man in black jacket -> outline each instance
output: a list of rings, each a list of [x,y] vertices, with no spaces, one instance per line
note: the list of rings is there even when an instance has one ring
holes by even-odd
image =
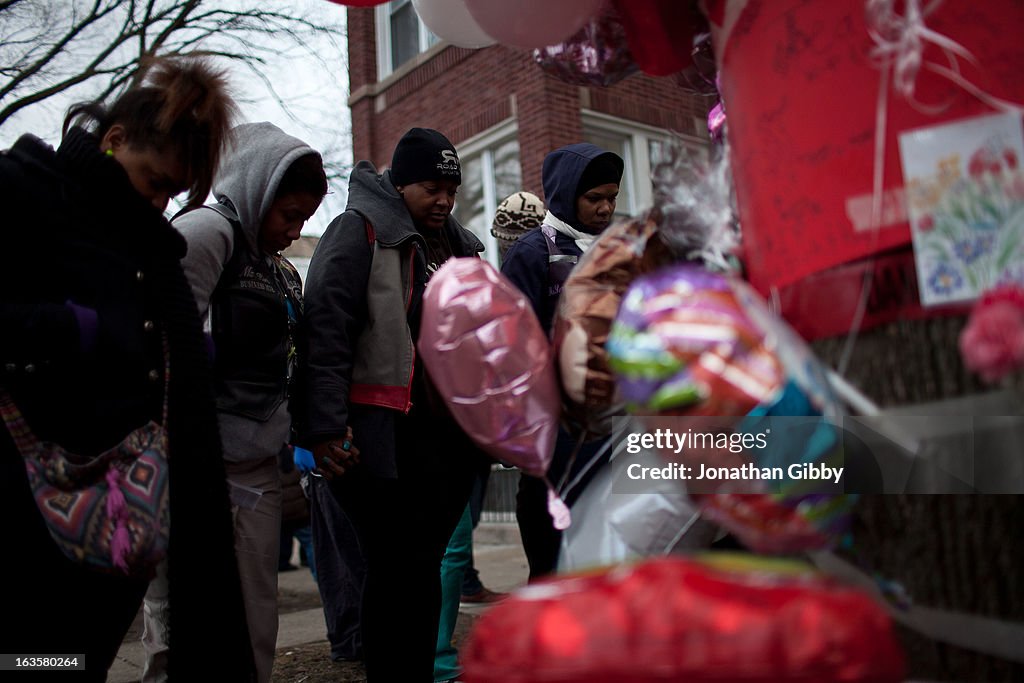
[[[306,293],[307,353],[305,443],[314,453],[316,466],[357,528],[367,562],[362,623],[364,653],[369,681],[431,681],[440,607],[440,561],[446,546],[468,500],[478,453],[438,399],[416,355],[423,292],[430,275],[451,256],[475,256],[484,246],[450,216],[462,174],[457,153],[446,137],[432,129],[413,128],[396,146],[390,170],[380,173],[367,161],[358,162],[350,178],[348,208],[326,230],[310,265]]]

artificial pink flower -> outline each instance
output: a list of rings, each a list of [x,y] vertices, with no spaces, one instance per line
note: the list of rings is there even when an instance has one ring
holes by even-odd
[[[974,308],[967,325],[960,335],[959,343],[961,354],[968,369],[979,374],[986,382],[994,383],[1011,373],[1024,368],[1024,290],[1015,286],[1008,286],[987,293]]]

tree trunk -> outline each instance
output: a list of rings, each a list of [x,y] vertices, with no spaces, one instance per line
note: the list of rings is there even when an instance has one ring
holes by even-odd
[[[858,555],[882,576],[902,584],[916,604],[1024,622],[1024,497],[1016,495],[894,495],[865,495],[859,503],[853,536]],[[845,377],[882,407],[938,401],[986,391],[963,367],[957,343],[964,317],[894,322],[859,335]],[[986,681],[1024,680],[1024,666],[936,642],[905,629],[900,630],[907,654],[909,678],[941,680]],[[834,368],[846,343],[846,337],[821,340],[811,345],[823,361]]]

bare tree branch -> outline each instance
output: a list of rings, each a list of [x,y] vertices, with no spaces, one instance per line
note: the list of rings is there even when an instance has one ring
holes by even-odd
[[[104,61],[116,50],[133,37],[137,31],[128,30],[130,16],[124,20],[119,35],[106,46],[77,74],[23,97],[0,109],[0,125],[21,109],[42,101],[94,77],[117,72],[122,67],[100,68]],[[101,0],[97,0],[96,4],[86,21],[90,24],[109,12],[109,8],[101,14],[96,13]],[[51,49],[46,59],[47,63],[58,53]],[[0,89],[0,100],[7,93]],[[76,34],[81,32],[85,25],[75,30]],[[29,70],[43,63],[41,60]],[[69,34],[66,38],[70,41],[73,37]]]
[[[162,46],[174,32],[179,30],[186,26],[189,16],[196,8],[199,4],[201,0],[187,0],[187,2],[182,3],[179,10],[175,14],[174,18],[162,29],[146,49],[143,54],[152,55],[157,54]],[[163,16],[169,16],[172,12],[166,12]]]
[[[196,49],[246,66],[262,83],[270,97],[278,102],[287,114],[295,118],[288,105],[261,71],[269,59],[293,49],[303,50],[310,35],[331,35],[339,29],[312,18],[288,13],[280,8],[266,9],[262,0],[90,0],[83,10],[81,1],[73,4],[70,16],[47,0],[0,0],[0,50],[0,128],[18,112],[95,80],[101,97],[107,97],[137,78],[140,59],[160,54],[183,54]]]
[[[343,9],[318,0],[57,0],[0,0],[0,139],[6,138],[25,112],[44,112],[36,121],[53,121],[52,131],[61,128],[55,112],[70,102],[89,99],[106,100],[127,87],[140,75],[140,61],[156,55],[202,54],[231,66],[230,73],[247,83],[238,101],[269,118],[286,117],[297,134],[312,133],[322,154],[333,192],[325,199],[326,212],[335,213],[344,209],[344,179],[351,169],[350,130],[344,119],[345,67],[342,46],[333,41],[344,36]],[[320,66],[325,74],[335,74],[331,88],[292,77],[292,66],[298,58]],[[323,49],[328,40],[338,49]]]
[[[73,40],[87,27],[107,15],[114,9],[113,5],[101,11],[102,0],[95,0],[93,7],[83,20],[73,25],[47,52],[44,56],[15,76],[11,81],[0,88],[0,100],[11,92],[21,83],[35,75],[45,66],[65,49],[69,43]],[[4,120],[0,118],[0,124]]]

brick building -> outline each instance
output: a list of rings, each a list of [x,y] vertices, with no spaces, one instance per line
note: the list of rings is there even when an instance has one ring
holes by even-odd
[[[696,147],[705,146],[708,100],[687,94],[671,79],[636,74],[609,88],[574,86],[546,74],[535,64],[529,51],[500,46],[474,50],[456,47],[437,39],[420,23],[410,0],[392,0],[374,8],[348,8],[348,45],[350,72],[350,99],[354,159],[368,159],[384,169],[398,139],[411,126],[433,127],[445,133],[458,148],[463,165],[463,182],[454,212],[461,222],[475,232],[487,246],[485,254],[494,263],[497,251],[489,229],[497,203],[516,190],[527,189],[541,196],[541,167],[544,156],[553,149],[572,142],[588,141],[621,154],[627,161],[618,209],[622,215],[637,215],[651,204],[650,167],[663,145],[675,136]]]

